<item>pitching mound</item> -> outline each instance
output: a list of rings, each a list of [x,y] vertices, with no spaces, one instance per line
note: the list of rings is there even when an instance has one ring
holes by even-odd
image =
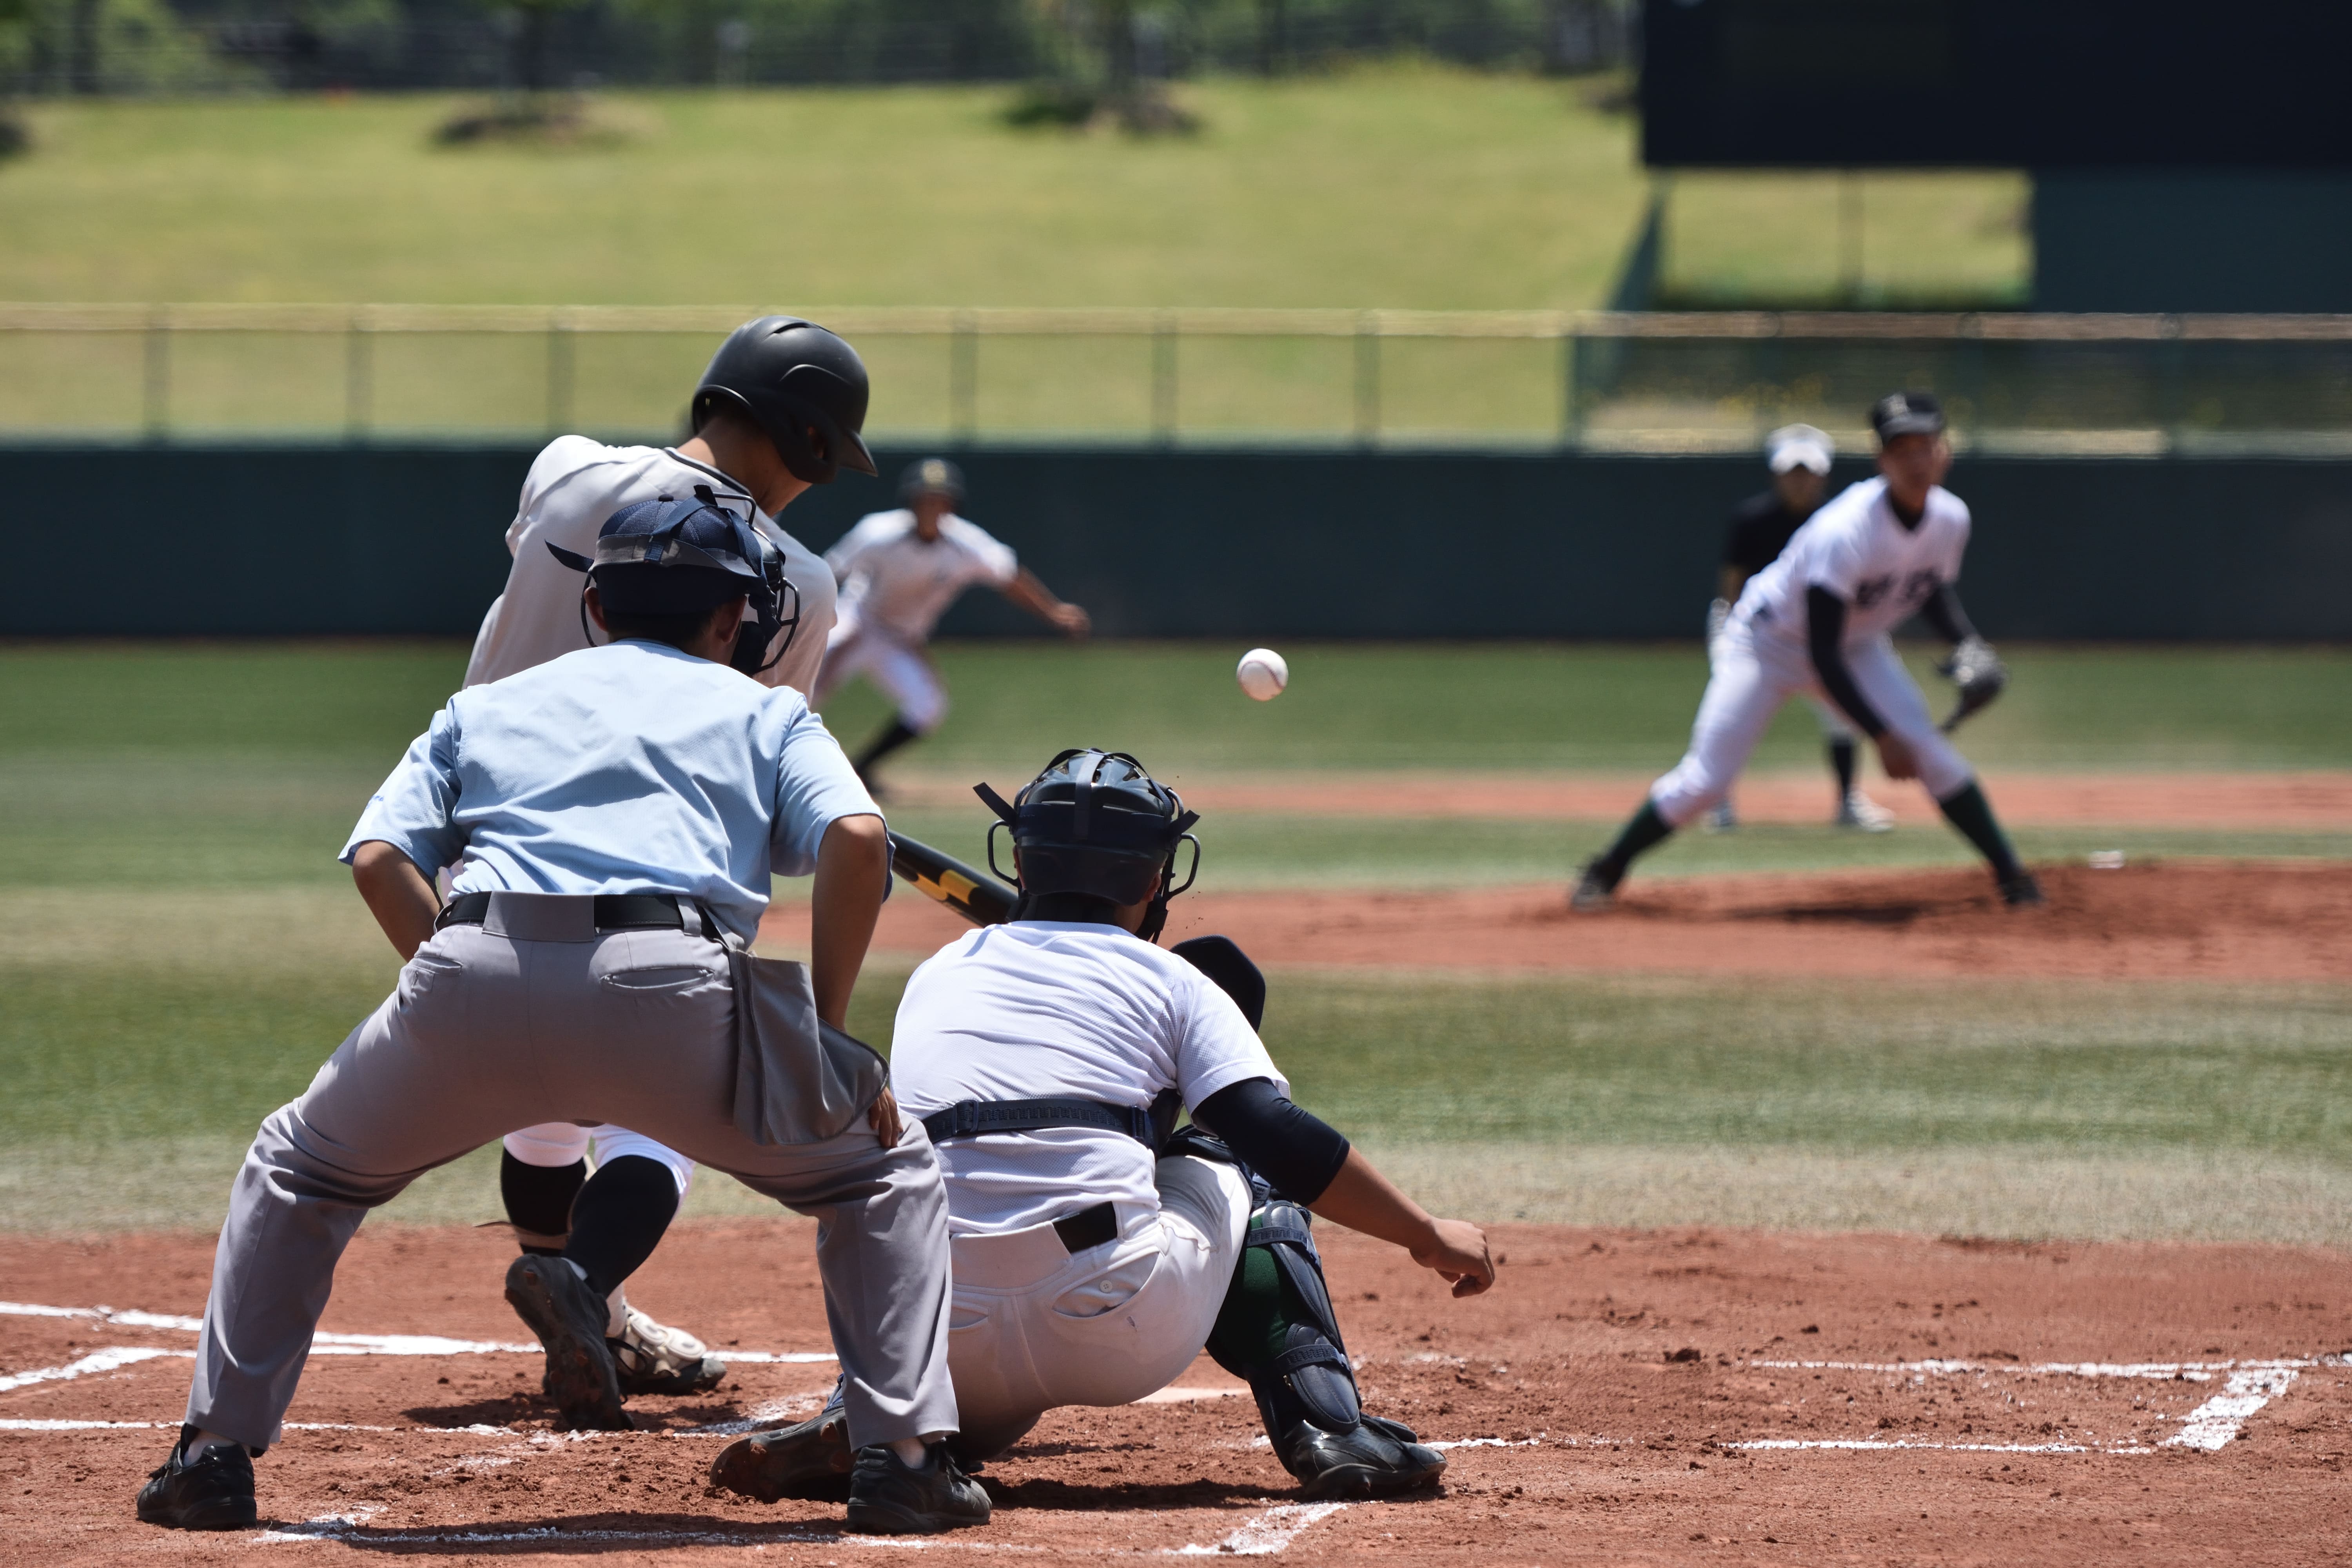
[[[498,1297],[509,1247],[489,1231],[380,1228],[352,1247],[283,1444],[258,1464],[264,1532],[173,1537],[133,1522],[131,1494],[175,1434],[212,1244],[192,1236],[0,1243],[9,1347],[0,1376],[0,1530],[13,1562],[342,1562],[385,1556],[475,1560],[732,1561],[747,1546],[788,1564],[877,1561],[903,1552],[1006,1552],[1049,1564],[1144,1554],[1271,1554],[1316,1563],[1668,1562],[1881,1560],[2339,1562],[2352,1511],[2340,1467],[2352,1440],[2352,1310],[2340,1255],[2269,1247],[1983,1245],[1909,1237],[1503,1228],[1503,1283],[1489,1297],[1457,1304],[1391,1248],[1332,1233],[1329,1271],[1369,1400],[1449,1453],[1444,1490],[1402,1501],[1303,1505],[1265,1445],[1247,1394],[1205,1361],[1155,1399],[1118,1409],[1055,1412],[983,1476],[997,1509],[989,1527],[925,1542],[844,1537],[837,1505],[756,1503],[704,1489],[709,1461],[735,1434],[814,1409],[834,1376],[804,1221],[680,1226],[635,1286],[642,1305],[702,1332],[735,1364],[709,1396],[633,1401],[636,1433],[556,1434],[526,1334]]]
[[[1189,895],[1174,903],[1167,940],[1221,931],[1264,964],[1916,976],[1993,974],[2221,980],[2339,981],[2352,978],[2352,865],[2182,861],[2099,872],[2074,866],[2040,870],[2049,904],[2034,910],[2004,909],[1982,871],[1919,869],[1632,880],[1610,912],[1571,913],[1563,885],[1385,894],[1349,890]],[[886,908],[876,949],[925,956],[968,928],[959,918],[902,889]],[[763,936],[774,944],[806,945],[805,905],[776,910]]]

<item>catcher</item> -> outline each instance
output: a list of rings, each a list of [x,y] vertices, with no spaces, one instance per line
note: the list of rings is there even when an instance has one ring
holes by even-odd
[[[1496,1271],[1479,1226],[1430,1216],[1380,1173],[1342,1135],[1298,1106],[1255,1030],[1265,985],[1254,965],[1223,937],[1159,949],[1179,847],[1197,816],[1129,755],[1081,750],[1061,753],[1011,805],[981,787],[1013,837],[1021,900],[1009,921],[967,933],[929,959],[910,979],[898,1016],[891,1068],[897,1094],[929,1131],[947,1183],[954,1270],[949,1358],[963,1426],[950,1450],[967,1466],[1003,1453],[1054,1406],[1127,1405],[1168,1384],[1203,1350],[1251,1387],[1276,1456],[1311,1500],[1391,1494],[1434,1483],[1446,1462],[1404,1426],[1363,1413],[1310,1228],[1309,1213],[1402,1247],[1465,1297],[1488,1289]],[[852,1451],[837,1405],[796,1426],[737,1441],[714,1463],[713,1483],[761,1500],[837,1496]],[[1180,1102],[1193,1112],[1191,1127],[1171,1131]]]
[[[1928,393],[1896,393],[1878,401],[1870,416],[1879,441],[1878,478],[1851,486],[1799,528],[1779,558],[1748,582],[1713,651],[1711,674],[1683,761],[1652,785],[1648,797],[1607,851],[1587,863],[1570,900],[1579,910],[1605,910],[1633,860],[1724,798],[1781,705],[1800,692],[1823,693],[1875,742],[1888,777],[1920,780],[1949,822],[1985,857],[2006,904],[2024,907],[2042,902],[2038,884],[2017,858],[1969,765],[1946,737],[1967,716],[1992,700],[2006,684],[2006,669],[1965,616],[1954,588],[1971,525],[1968,507],[1941,486],[1952,458],[1939,405]],[[1916,614],[1954,646],[1942,668],[1960,688],[1960,702],[1938,727],[1892,645],[1891,632]]]

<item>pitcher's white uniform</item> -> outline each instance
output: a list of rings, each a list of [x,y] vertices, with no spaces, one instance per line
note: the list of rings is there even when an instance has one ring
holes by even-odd
[[[1801,692],[1826,702],[1808,647],[1807,590],[1819,585],[1846,600],[1850,605],[1842,651],[1856,687],[1890,730],[1912,746],[1925,788],[1940,802],[1971,783],[1972,770],[1937,725],[1892,644],[1891,634],[1944,584],[1957,583],[1970,527],[1966,505],[1941,486],[1931,489],[1917,529],[1905,529],[1886,500],[1883,478],[1855,484],[1825,504],[1796,531],[1778,559],[1748,581],[1711,657],[1711,672],[1685,756],[1653,785],[1649,796],[1661,818],[1680,828],[1724,796],[1783,703]]]
[[[838,618],[834,624],[813,702],[819,707],[852,676],[866,673],[893,702],[908,729],[928,734],[943,721],[949,706],[944,688],[922,650],[940,618],[966,588],[976,585],[1009,588],[1020,574],[1016,552],[968,520],[950,512],[940,519],[939,538],[928,542],[917,536],[914,511],[900,509],[867,515],[826,552],[824,560],[839,581]]]
[[[1235,1273],[1253,1197],[1235,1168],[1184,1155],[1155,1161],[1151,1149],[1122,1133],[1064,1127],[945,1141],[936,1146],[949,1196],[954,1288],[949,1352],[964,1429],[987,1449],[991,1434],[1013,1435],[1053,1406],[1124,1405],[1167,1385],[1202,1350]],[[1172,1087],[1189,1108],[1234,1083],[1265,1078],[1286,1096],[1287,1085],[1235,1003],[1185,960],[1111,925],[1021,921],[977,930],[944,947],[911,976],[896,1019],[891,1074],[901,1108],[917,1118],[969,1100],[1070,1098],[1141,1108]],[[1108,1202],[1117,1213],[1117,1238],[1072,1254],[1053,1224]]]
[[[551,556],[550,542],[591,557],[604,521],[625,506],[666,495],[687,497],[700,484],[737,511],[748,510],[755,527],[784,553],[786,576],[799,592],[801,622],[784,656],[758,679],[809,694],[817,678],[835,616],[835,587],[826,565],[758,509],[744,488],[721,473],[664,447],[611,446],[572,434],[552,441],[534,461],[522,488],[518,511],[505,536],[513,562],[505,591],[488,610],[477,637],[464,682],[469,688],[498,680],[591,645],[583,621],[581,576]],[[571,1165],[584,1156],[593,1137],[600,1163],[631,1153],[656,1160],[672,1170],[682,1199],[689,1187],[695,1165],[679,1153],[623,1128],[555,1122],[511,1132],[504,1147],[525,1164],[551,1167]]]

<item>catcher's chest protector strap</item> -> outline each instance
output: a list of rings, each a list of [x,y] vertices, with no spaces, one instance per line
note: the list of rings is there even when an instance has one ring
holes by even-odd
[[[986,1101],[963,1100],[921,1119],[933,1144],[959,1138],[1069,1127],[1086,1128],[1124,1134],[1152,1149],[1158,1142],[1151,1110],[1074,1099],[1031,1099]]]

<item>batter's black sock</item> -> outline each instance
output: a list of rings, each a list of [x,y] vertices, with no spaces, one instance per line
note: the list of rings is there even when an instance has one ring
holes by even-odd
[[[1592,864],[1591,869],[1606,879],[1612,888],[1622,879],[1633,859],[1672,835],[1675,830],[1658,813],[1654,803],[1645,799],[1643,805],[1625,826],[1609,849]]]
[[[500,1190],[508,1219],[523,1237],[522,1251],[540,1256],[560,1255],[562,1238],[571,1228],[573,1205],[589,1175],[585,1159],[562,1166],[538,1166],[520,1161],[510,1152],[501,1148]]]
[[[919,738],[919,732],[908,727],[901,717],[894,715],[891,723],[872,740],[853,762],[853,767],[862,776],[892,752]]]
[[[602,1298],[622,1285],[655,1250],[679,1205],[677,1181],[667,1164],[643,1156],[625,1155],[604,1163],[588,1181],[573,1205],[572,1234],[562,1256],[580,1268],[592,1289]]]
[[[2000,880],[2007,881],[2023,870],[1980,787],[1973,782],[1938,804],[1948,822],[1978,848]]]
[[[1850,736],[1831,740],[1828,743],[1829,759],[1837,781],[1837,801],[1841,809],[1852,795],[1855,786],[1857,758],[1857,744]]]

